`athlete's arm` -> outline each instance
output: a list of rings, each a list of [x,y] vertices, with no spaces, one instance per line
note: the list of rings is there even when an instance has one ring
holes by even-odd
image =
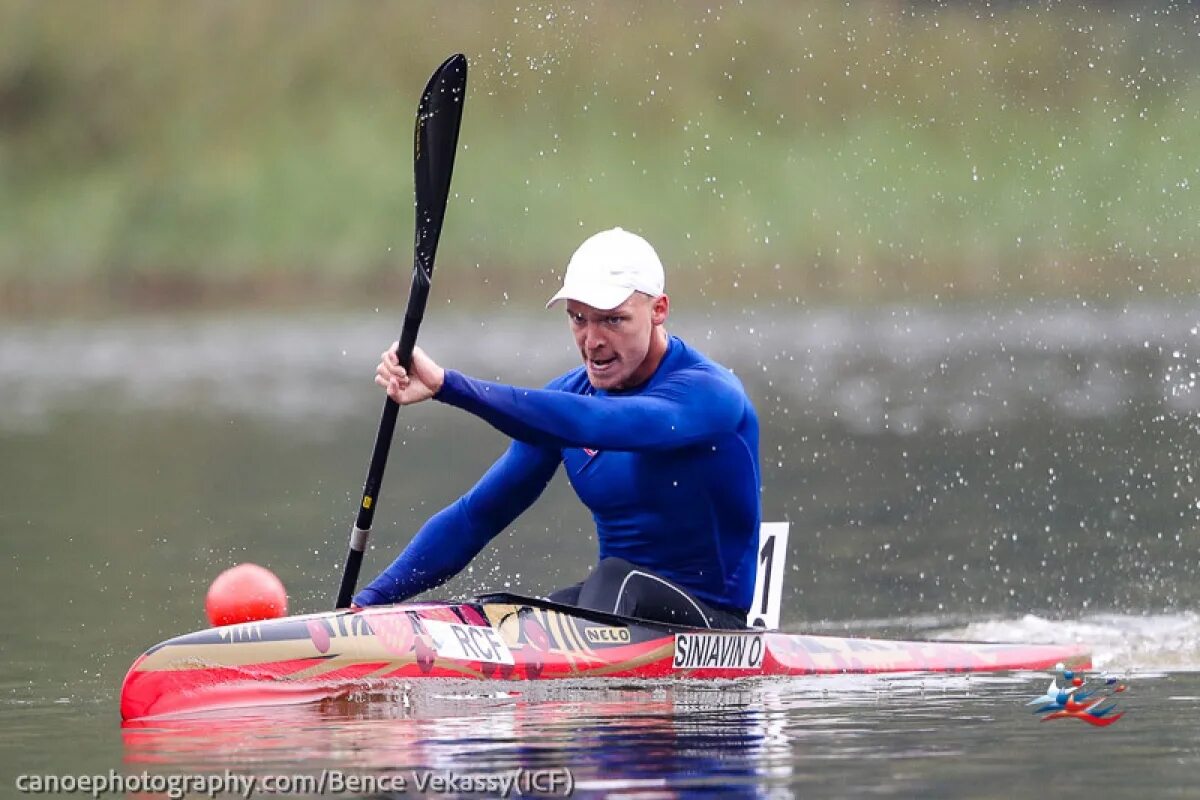
[[[429,519],[397,559],[373,581],[355,596],[353,603],[361,607],[397,602],[442,584],[463,569],[484,546],[536,500],[552,477],[561,457],[559,452],[519,442],[514,442],[472,489],[458,500]]]
[[[733,384],[706,369],[683,369],[645,393],[627,396],[585,396],[563,391],[529,389],[470,378],[454,370],[446,369],[442,386],[433,398],[473,413],[514,439],[543,447],[591,447],[599,449],[639,451],[672,449],[709,440],[717,435],[735,431],[745,412],[745,395]]]

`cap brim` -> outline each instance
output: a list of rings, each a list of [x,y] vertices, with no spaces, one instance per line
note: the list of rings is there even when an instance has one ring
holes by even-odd
[[[561,300],[575,300],[600,310],[610,310],[620,305],[633,295],[635,289],[604,284],[573,283],[566,285],[547,302],[546,309]]]

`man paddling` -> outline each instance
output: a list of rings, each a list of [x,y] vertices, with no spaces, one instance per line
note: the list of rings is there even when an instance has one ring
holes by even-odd
[[[561,463],[576,493],[594,515],[601,559],[584,582],[551,593],[550,600],[608,612],[702,627],[743,628],[754,588],[760,507],[757,415],[740,381],[729,371],[665,331],[669,308],[662,265],[650,243],[618,227],[592,236],[577,249],[568,264],[563,286],[546,307],[565,301],[568,321],[584,363],[538,390],[478,380],[440,366],[418,347],[413,353],[411,374],[398,364],[394,345],[383,354],[374,380],[401,406],[432,399],[470,411],[513,439],[511,446],[470,491],[428,520],[395,562],[353,599],[357,607],[397,602],[440,584],[457,574],[485,545],[537,499]]]

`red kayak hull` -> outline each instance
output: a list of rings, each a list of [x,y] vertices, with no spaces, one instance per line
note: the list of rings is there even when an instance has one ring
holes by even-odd
[[[1087,647],[1076,645],[901,641],[792,634],[751,630],[733,632],[677,627],[582,610],[512,595],[491,595],[474,602],[410,604],[300,616],[203,630],[165,641],[140,656],[127,673],[121,692],[121,715],[127,720],[216,709],[313,701],[361,689],[382,689],[425,678],[494,680],[681,679],[739,679],[827,674],[923,672],[990,672],[1065,667],[1084,670],[1092,665]]]

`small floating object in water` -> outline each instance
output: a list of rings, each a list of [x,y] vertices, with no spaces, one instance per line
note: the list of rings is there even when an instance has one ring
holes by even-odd
[[[287,610],[287,598],[285,589],[279,578],[268,569],[253,563],[243,563],[224,571],[213,581],[206,595],[205,608],[210,624],[220,626],[283,617]]]
[[[1061,669],[1064,679],[1070,680],[1070,687],[1059,687],[1056,680],[1052,678],[1048,688],[1044,694],[1029,701],[1028,705],[1039,705],[1034,713],[1043,715],[1042,722],[1071,717],[1097,727],[1105,727],[1114,723],[1125,715],[1124,710],[1114,714],[1118,704],[1112,700],[1114,695],[1125,690],[1125,685],[1119,683],[1116,677],[1104,676],[1105,687],[1109,689],[1108,694],[1101,694],[1101,689],[1085,690],[1086,679],[1071,670]]]

